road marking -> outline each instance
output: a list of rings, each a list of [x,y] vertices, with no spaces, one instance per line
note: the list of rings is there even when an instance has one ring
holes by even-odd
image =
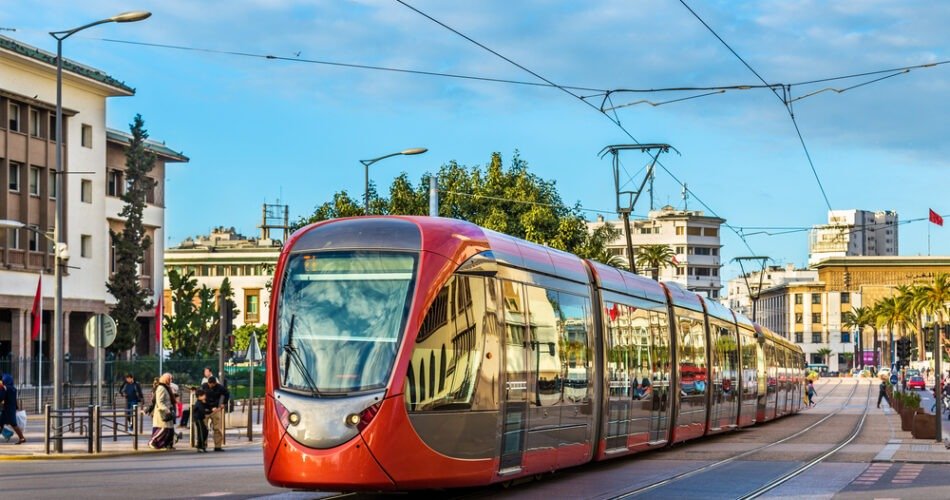
[[[229,492],[210,492],[212,493],[208,493],[200,495],[198,496],[202,497],[217,497],[226,496],[232,494]]]

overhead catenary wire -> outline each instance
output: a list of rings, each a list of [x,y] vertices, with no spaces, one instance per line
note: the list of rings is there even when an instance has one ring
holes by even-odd
[[[784,90],[783,95],[779,95],[775,87],[770,84],[750,65],[707,23],[687,4],[685,0],[679,0],[682,5],[704,26],[747,68],[765,85],[770,87],[769,88],[783,104],[791,119],[811,169],[819,188],[823,198],[829,210],[833,210],[816,168],[798,125],[790,102],[787,96],[791,91],[790,85]]]

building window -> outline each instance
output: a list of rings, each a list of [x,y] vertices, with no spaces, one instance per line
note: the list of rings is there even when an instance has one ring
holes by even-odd
[[[803,320],[803,313],[795,313],[795,323],[798,324],[802,324]]]
[[[35,230],[30,230],[27,232],[28,236],[28,250],[34,252],[39,251],[39,240],[38,242],[39,235],[36,230],[39,229],[34,226],[30,226]]]
[[[20,188],[20,165],[16,163],[10,162],[8,171],[9,175],[9,191],[19,192]]]
[[[711,297],[714,298],[718,298],[719,296],[719,291],[717,290],[712,290],[711,293]]]
[[[259,298],[260,290],[258,289],[251,290],[245,289],[245,316],[244,323],[257,323],[259,320]]]
[[[28,184],[29,194],[35,196],[39,196],[40,192],[40,172],[41,172],[39,167],[31,166],[29,173],[29,182]]]
[[[714,276],[718,276],[718,268],[711,268],[711,275]]]
[[[116,197],[121,196],[122,176],[121,171],[115,170],[109,170],[107,174],[107,195],[109,196]]]
[[[50,113],[49,118],[49,139],[56,141],[56,120],[55,113]]]
[[[677,267],[676,266],[675,271],[676,276],[683,276],[684,274],[684,268],[682,267]]]
[[[821,313],[812,313],[811,318],[812,325],[813,324],[820,324],[821,322]]]
[[[811,295],[811,304],[821,304],[821,297],[819,294],[813,293]]]
[[[30,112],[30,132],[31,136],[36,137],[40,137],[40,115],[39,110],[31,109]]]
[[[697,255],[710,255],[710,253],[711,249],[707,247],[695,247],[693,252]]]
[[[718,235],[718,229],[716,228],[704,228],[704,236],[711,237],[717,237]]]
[[[8,109],[9,130],[14,131],[20,131],[20,108],[19,104],[14,103],[10,102]]]
[[[803,339],[803,333],[801,332],[796,332],[795,335],[795,342],[799,344],[801,344],[804,342]]]
[[[58,189],[57,176],[55,171],[50,170],[48,175],[48,179],[49,199],[55,199],[58,194]]]
[[[85,203],[92,203],[92,181],[87,179],[81,179],[81,191],[80,195],[81,197],[81,201]]]
[[[701,236],[702,234],[702,228],[698,227],[687,227],[687,235],[694,236]]]
[[[718,248],[712,248],[711,251],[711,255],[716,256],[718,256],[719,255]]]
[[[686,249],[682,246],[679,246],[675,247],[675,253],[678,254],[683,254],[685,250]]]
[[[822,337],[821,333],[812,333],[812,343],[818,344],[822,343],[822,341],[821,337]]]
[[[81,257],[86,258],[92,258],[92,239],[91,235],[81,235]]]
[[[81,146],[88,148],[92,148],[92,125],[82,124],[81,135]]]
[[[841,295],[841,303],[850,303],[850,293],[848,292],[842,292]]]
[[[698,276],[709,276],[710,274],[710,269],[705,267],[697,267],[696,270],[695,274]]]
[[[802,304],[802,294],[800,293],[796,293],[794,296],[794,302],[797,306],[798,305]]]
[[[13,249],[19,249],[19,229],[8,229],[7,232],[8,235],[7,240],[7,244],[8,248]]]
[[[851,342],[850,337],[850,332],[843,331],[842,333],[841,331],[841,342],[844,343],[849,343]]]
[[[684,227],[680,226],[677,226],[675,229],[675,234],[678,235],[684,235],[684,231],[685,231]]]

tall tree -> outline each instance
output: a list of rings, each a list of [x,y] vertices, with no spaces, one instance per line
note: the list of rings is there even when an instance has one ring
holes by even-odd
[[[528,164],[516,151],[509,165],[505,168],[500,153],[493,153],[487,167],[466,167],[453,162],[443,165],[436,175],[440,191],[439,215],[468,221],[493,230],[559,249],[592,256],[601,252],[594,252],[596,244],[591,242],[586,223],[578,206],[570,207],[564,205],[557,191],[555,182],[543,179],[529,172]],[[428,213],[428,187],[430,174],[426,173],[417,186],[413,186],[405,174],[398,177],[389,188],[389,199],[376,197],[375,187],[371,185],[370,200],[370,213],[394,215],[424,215]],[[331,218],[363,214],[360,200],[352,200],[345,191],[335,194],[332,201],[317,206],[313,214],[297,221],[295,227]]]
[[[121,196],[124,206],[118,217],[124,218],[124,228],[119,232],[109,231],[115,254],[116,269],[107,283],[107,289],[117,301],[110,312],[117,325],[116,338],[110,349],[115,352],[125,351],[134,346],[140,333],[140,326],[137,320],[138,314],[151,306],[151,290],[142,286],[139,277],[145,254],[151,244],[151,239],[144,233],[143,214],[146,204],[146,194],[153,189],[155,181],[147,176],[155,164],[155,156],[146,149],[145,141],[148,137],[141,115],[137,114],[130,126],[131,138],[126,152],[125,191]]]
[[[918,301],[922,310],[928,313],[936,316],[939,332],[943,332],[950,310],[948,310],[948,304],[950,304],[950,275],[944,273],[936,275],[932,283],[921,286],[921,290],[916,300]],[[950,346],[944,338],[944,344],[945,354],[950,353]]]
[[[172,309],[167,311],[164,317],[164,346],[171,350],[174,357],[187,358],[214,355],[218,352],[220,316],[217,297],[223,296],[229,298],[234,295],[229,280],[225,278],[219,290],[210,289],[205,285],[199,287],[191,272],[181,274],[171,269],[168,274],[170,288],[172,295]]]
[[[666,245],[658,244],[656,245],[641,245],[635,258],[639,261],[641,269],[645,268],[650,270],[652,278],[657,282],[659,278],[659,270],[664,267],[673,265],[673,259],[675,254],[672,248]]]

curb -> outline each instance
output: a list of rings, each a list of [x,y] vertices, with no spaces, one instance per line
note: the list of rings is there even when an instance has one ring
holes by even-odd
[[[7,461],[29,461],[52,460],[86,460],[118,458],[142,455],[150,455],[179,454],[177,453],[168,453],[169,451],[176,452],[194,453],[193,449],[185,447],[174,450],[157,450],[149,449],[145,443],[144,449],[124,451],[106,451],[99,453],[75,453],[47,454],[40,452],[36,452],[31,454],[13,455],[8,455],[0,454],[0,462]],[[246,448],[261,444],[260,440],[256,441],[231,444],[225,450],[229,449]]]

